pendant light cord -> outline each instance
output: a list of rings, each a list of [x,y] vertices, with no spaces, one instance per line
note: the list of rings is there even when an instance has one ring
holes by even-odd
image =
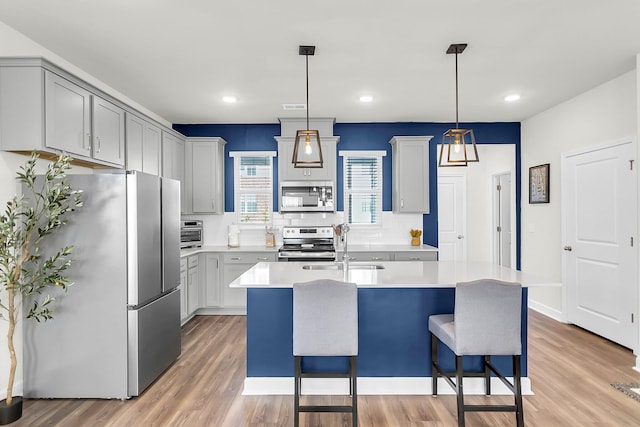
[[[309,55],[307,54],[305,55],[306,61],[306,124],[307,132],[309,129],[309,84],[308,59]]]
[[[459,127],[458,105],[458,91],[459,93],[458,86],[458,54],[456,50],[455,57],[455,75],[456,83],[455,81],[456,101],[456,129],[460,128]]]

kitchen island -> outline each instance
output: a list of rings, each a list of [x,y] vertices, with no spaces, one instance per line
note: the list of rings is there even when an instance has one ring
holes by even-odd
[[[244,394],[293,394],[292,313],[292,283],[321,279],[330,279],[354,282],[358,285],[359,327],[358,383],[360,394],[426,394],[431,393],[428,315],[453,312],[455,287],[457,282],[487,278],[516,282],[523,284],[522,337],[523,392],[532,393],[527,376],[527,288],[533,286],[556,286],[557,284],[513,270],[487,263],[421,261],[362,263],[352,262],[347,272],[339,268],[342,263],[258,263],[229,286],[247,288],[247,375]],[[341,358],[305,358],[306,369],[335,369],[345,361]],[[337,379],[321,384],[309,384],[310,391],[330,390],[334,393],[340,386]],[[494,363],[508,375],[511,371],[511,357],[493,357]],[[483,393],[481,378],[471,378],[466,392]],[[443,367],[453,369],[454,355],[445,349]],[[465,358],[465,366],[472,368],[480,366],[480,357]],[[498,379],[495,383],[494,393],[505,392]],[[442,386],[442,392],[449,392],[448,387]]]

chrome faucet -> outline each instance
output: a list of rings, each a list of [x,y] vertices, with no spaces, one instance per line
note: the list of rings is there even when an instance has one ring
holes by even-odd
[[[347,235],[350,229],[349,225],[346,223],[341,223],[343,224],[333,225],[333,228],[337,236],[340,238],[344,245],[342,264],[343,264],[343,271],[347,272],[349,264],[348,246],[348,242]]]

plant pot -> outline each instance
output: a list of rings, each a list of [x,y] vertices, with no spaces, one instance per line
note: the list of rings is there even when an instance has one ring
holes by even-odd
[[[21,418],[22,414],[23,402],[23,398],[20,396],[14,396],[11,405],[7,406],[6,399],[0,401],[0,425],[5,425],[10,424],[16,421]]]
[[[421,244],[420,238],[418,237],[412,237],[411,241],[411,245],[414,246],[420,246]]]

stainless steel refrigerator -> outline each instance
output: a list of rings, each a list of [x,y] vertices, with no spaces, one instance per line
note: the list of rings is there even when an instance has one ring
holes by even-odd
[[[24,396],[34,398],[126,398],[139,395],[178,358],[181,350],[179,278],[179,236],[180,206],[179,182],[139,172],[69,175],[69,184],[76,189],[82,189],[84,206],[70,215],[68,224],[48,243],[51,250],[66,245],[74,245],[73,262],[67,275],[74,284],[66,292],[56,295],[56,311],[51,320],[41,323],[25,319],[24,328]]]

